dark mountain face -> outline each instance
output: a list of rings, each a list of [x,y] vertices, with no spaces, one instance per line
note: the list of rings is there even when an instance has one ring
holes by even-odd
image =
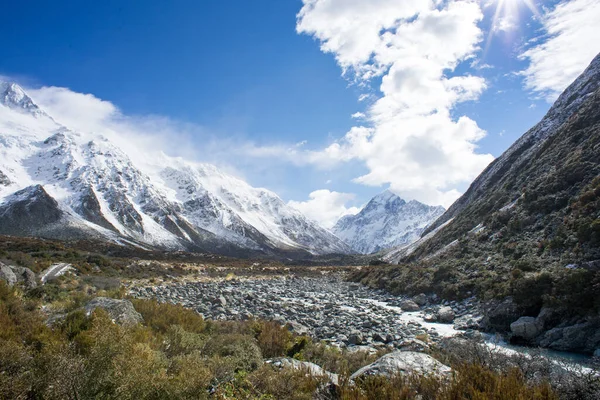
[[[598,139],[598,99],[600,87],[600,57],[597,57],[583,75],[562,94],[541,122],[529,131],[494,162],[476,179],[469,189],[425,234],[445,222],[454,219],[412,255],[412,259],[428,256],[454,241],[463,237],[478,225],[483,225],[489,234],[495,234],[497,238],[510,236],[515,242],[521,235],[526,242],[538,241],[542,247],[546,241],[553,241],[556,251],[557,239],[569,232],[575,236],[579,245],[575,259],[591,259],[600,257],[591,224],[599,216],[591,209],[589,228],[577,226],[581,221],[565,225],[565,218],[581,220],[580,197],[586,193],[589,198],[599,184],[594,180],[600,173],[600,151]],[[582,234],[574,232],[581,229]]]
[[[0,185],[7,186],[11,184],[11,182],[7,176],[0,170]]]
[[[36,185],[24,189],[17,192],[4,204],[0,206],[0,234],[21,235],[26,232],[37,231],[44,228],[49,225],[58,223],[64,215],[59,208],[57,202],[45,192],[42,186]]]
[[[583,74],[564,91],[541,121],[518,140],[503,154],[488,166],[484,171],[471,185],[467,192],[460,198],[433,224],[424,231],[425,235],[449,220],[458,216],[466,207],[477,208],[482,208],[472,204],[485,202],[491,192],[503,185],[510,176],[521,175],[526,167],[540,152],[546,141],[557,135],[565,123],[582,111],[583,104],[600,88],[600,54],[592,62]],[[491,208],[487,209],[484,207],[477,212],[482,216],[495,210]],[[506,194],[517,194],[518,188],[507,188]],[[467,215],[473,213],[467,211]]]
[[[503,310],[512,310],[510,315],[487,315],[482,327],[489,330],[510,330],[509,324],[521,316],[539,317],[536,323],[543,328],[537,336],[529,339],[529,343],[551,348],[591,353],[600,346],[600,335],[591,333],[600,331],[600,58],[598,56],[586,71],[560,97],[542,121],[529,131],[480,175],[465,194],[425,233],[420,243],[410,252],[398,252],[395,259],[388,258],[403,265],[373,269],[357,275],[355,279],[392,290],[410,293],[433,292],[444,298],[457,299],[476,295],[494,309],[494,301],[508,301],[511,305]],[[542,315],[553,314],[552,322],[542,321]],[[569,336],[570,330],[587,333],[583,335]]]

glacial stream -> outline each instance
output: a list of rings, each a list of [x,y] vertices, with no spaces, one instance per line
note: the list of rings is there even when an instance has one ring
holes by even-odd
[[[455,328],[456,322],[477,318],[477,310],[471,309],[471,301],[443,304],[452,308],[456,316],[454,323],[426,322],[424,316],[435,312],[438,304],[424,304],[420,311],[406,312],[399,307],[403,299],[353,283],[346,282],[340,276],[331,274],[320,277],[299,277],[295,276],[260,278],[252,278],[164,284],[159,286],[135,287],[129,289],[132,295],[142,298],[155,298],[162,302],[178,303],[196,310],[206,318],[217,320],[259,318],[290,324],[298,333],[305,333],[339,347],[366,349],[387,346],[402,348],[407,342],[422,338],[434,343],[446,338],[466,333]],[[574,366],[586,366],[591,358],[583,355],[547,350],[540,350],[544,356],[558,363]],[[488,346],[505,353],[518,352],[527,354],[539,350],[509,345],[500,338],[483,334]],[[469,334],[479,335],[477,331],[469,330]]]

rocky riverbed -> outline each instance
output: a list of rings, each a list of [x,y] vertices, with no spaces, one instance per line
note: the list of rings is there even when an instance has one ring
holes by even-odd
[[[472,298],[462,302],[444,302],[439,304],[436,298],[421,295],[411,299],[395,297],[380,291],[370,289],[358,284],[346,282],[340,274],[327,274],[317,277],[283,276],[279,277],[219,280],[208,282],[194,282],[163,284],[158,286],[134,287],[129,290],[132,295],[139,298],[154,298],[161,302],[179,303],[186,307],[194,309],[208,319],[219,320],[261,318],[287,324],[297,333],[306,334],[340,347],[357,346],[403,348],[408,345],[419,347],[419,341],[437,341],[443,337],[453,336],[460,330],[476,335],[471,329],[477,326],[480,319],[477,302]]]

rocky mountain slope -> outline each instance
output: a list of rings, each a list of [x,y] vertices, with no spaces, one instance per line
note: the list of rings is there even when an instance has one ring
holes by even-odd
[[[436,219],[444,213],[445,209],[441,206],[435,207],[426,205],[416,201],[407,202],[388,190],[374,197],[358,214],[345,216],[340,219],[332,230],[339,238],[343,240],[359,253],[368,254],[389,248],[410,243],[418,239],[425,228]]]
[[[294,256],[352,252],[348,246],[332,234],[287,205],[275,194],[267,190],[254,188],[243,181],[220,171],[211,165],[193,163],[163,155],[151,155],[147,165],[136,165],[126,152],[104,137],[85,132],[76,132],[57,122],[37,105],[18,84],[0,83],[0,234],[68,239],[91,238],[108,240],[123,244],[174,250],[190,249],[221,252],[230,254],[267,253]]]
[[[398,292],[434,292],[445,298],[464,298],[475,294],[490,302],[484,329],[508,331],[520,316],[530,317],[526,342],[557,349],[591,352],[600,347],[600,178],[600,55],[558,99],[543,119],[486,169],[474,182],[466,193],[412,245],[387,252],[386,259],[402,266],[380,268],[361,273],[354,278]]]

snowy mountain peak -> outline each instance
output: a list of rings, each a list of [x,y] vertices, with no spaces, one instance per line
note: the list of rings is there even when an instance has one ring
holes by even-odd
[[[139,246],[165,249],[219,252],[236,255],[261,253],[303,257],[312,254],[349,253],[352,249],[338,238],[283,202],[277,195],[265,189],[254,188],[242,180],[221,171],[213,165],[190,162],[159,153],[131,159],[127,151],[106,138],[90,132],[76,132],[57,123],[40,109],[21,87],[13,83],[3,82],[0,86],[0,234],[31,236],[64,239],[93,238]]]
[[[0,81],[0,104],[12,109],[24,112],[28,112],[34,115],[38,116],[46,115],[30,97],[26,93],[22,87],[13,82]]]
[[[358,214],[345,216],[334,226],[333,231],[337,236],[348,243],[355,251],[367,254],[375,252],[402,244],[406,244],[418,239],[425,227],[439,217],[445,211],[443,207],[434,207],[426,205],[414,200],[407,202],[387,189],[373,198]]]

